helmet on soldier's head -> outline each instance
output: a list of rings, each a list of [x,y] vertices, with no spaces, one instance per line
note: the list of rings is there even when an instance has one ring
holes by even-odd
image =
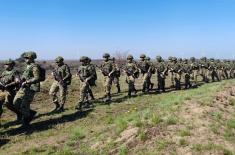
[[[170,56],[169,55],[168,60],[172,60],[173,58],[174,57]]]
[[[158,56],[156,56],[157,61],[158,60],[162,60],[162,58],[159,54]]]
[[[27,52],[25,52],[23,56],[24,58],[28,58],[33,59],[33,60],[37,58],[37,56],[35,52],[31,51]]]
[[[210,58],[210,61],[214,62],[214,58]]]
[[[183,62],[188,62],[188,59],[184,58],[186,59],[183,59]]]
[[[15,66],[15,61],[14,61],[10,59],[9,59],[5,61],[4,60],[4,65],[8,65]]]
[[[132,55],[128,55],[127,58],[127,60],[132,60],[133,58],[133,56]]]
[[[110,56],[110,54],[108,53],[104,53],[103,56],[103,58],[109,58]]]
[[[58,56],[55,60],[56,63],[59,63],[64,61],[64,58],[60,56]]]
[[[178,61],[181,62],[183,61],[182,58],[178,58]]]
[[[150,61],[152,59],[150,57],[146,57],[145,60]]]
[[[141,58],[145,58],[147,56],[145,54],[141,54],[140,57]]]
[[[191,57],[190,59],[191,61],[195,61],[195,57]]]
[[[177,59],[178,58],[174,57],[173,56],[172,61],[177,61]]]
[[[84,62],[89,59],[89,58],[85,56],[81,56],[83,57],[80,57],[79,61],[80,59],[80,62]]]

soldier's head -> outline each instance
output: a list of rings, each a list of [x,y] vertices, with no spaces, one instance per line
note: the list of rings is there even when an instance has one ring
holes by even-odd
[[[188,63],[188,59],[183,59],[183,63],[186,64]]]
[[[151,59],[151,58],[147,56],[145,59],[146,61],[150,61]]]
[[[109,61],[110,55],[109,53],[105,53],[104,52],[103,57],[105,61]]]
[[[173,57],[171,56],[169,56],[168,59],[169,62],[172,62],[173,61]]]
[[[206,57],[202,57],[201,60],[205,62],[207,61],[207,58]]]
[[[82,58],[81,56],[79,60],[81,63],[81,65],[86,65],[88,61],[88,57],[84,56],[82,56]]]
[[[132,62],[134,58],[133,57],[132,55],[128,55],[127,57],[127,61],[130,62]]]
[[[177,63],[177,58],[175,57],[173,57],[172,60],[173,63]]]
[[[8,71],[13,69],[15,65],[15,61],[14,61],[10,59],[9,59],[4,62],[4,66],[5,70],[9,70]]]
[[[210,62],[214,62],[214,58],[210,58]]]
[[[145,54],[141,54],[140,56],[140,60],[143,61],[145,60],[146,56]]]
[[[191,57],[190,60],[191,62],[195,62],[196,61],[195,57]]]
[[[158,62],[162,62],[162,57],[158,55],[159,56],[156,56],[157,63]]]
[[[178,58],[178,62],[182,62],[184,60],[182,58]]]
[[[64,58],[60,56],[58,56],[55,60],[55,62],[58,66],[62,66],[64,63]]]
[[[30,52],[26,52],[23,54],[23,58],[24,58],[26,63],[29,64],[33,63],[37,57],[36,53],[32,51],[28,51]]]
[[[215,61],[216,63],[220,63],[221,62],[220,59],[216,59]]]

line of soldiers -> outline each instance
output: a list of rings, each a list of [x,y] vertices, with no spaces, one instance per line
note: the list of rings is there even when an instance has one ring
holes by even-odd
[[[103,56],[103,61],[101,65],[97,66],[91,63],[91,59],[83,55],[80,59],[80,65],[77,71],[77,75],[80,81],[80,99],[76,106],[76,110],[82,110],[82,108],[92,106],[90,100],[95,100],[92,90],[92,87],[96,86],[97,75],[96,70],[99,69],[103,76],[103,81],[105,94],[104,99],[104,103],[110,103],[111,99],[111,89],[113,83],[117,88],[117,93],[121,92],[119,80],[122,71],[126,76],[126,82],[128,86],[128,97],[132,97],[132,95],[137,93],[137,89],[135,87],[135,82],[137,78],[142,77],[142,93],[148,93],[152,90],[154,85],[150,80],[155,73],[157,77],[157,92],[165,92],[165,80],[168,75],[172,86],[175,90],[180,90],[183,82],[185,89],[198,86],[198,80],[201,75],[203,82],[218,81],[224,79],[235,78],[235,61],[225,60],[224,61],[216,60],[212,58],[208,60],[206,57],[199,59],[193,57],[189,59],[178,59],[175,57],[169,57],[168,60],[164,60],[161,56],[157,56],[155,61],[151,61],[150,57],[143,54],[140,55],[140,61],[135,61],[133,55],[128,55],[125,64],[118,64],[115,62],[115,58],[111,58],[110,54],[106,53]],[[22,127],[28,127],[30,123],[36,115],[36,111],[30,109],[30,105],[36,93],[40,91],[40,82],[42,82],[46,79],[45,70],[41,66],[35,63],[37,56],[35,52],[25,52],[23,55],[26,65],[22,75],[14,69],[15,63],[13,60],[9,59],[4,64],[5,71],[0,75],[0,117],[3,113],[2,106],[5,104],[7,108],[15,113],[17,117],[17,121],[22,123]],[[71,83],[72,77],[69,66],[64,63],[64,58],[60,56],[55,59],[56,66],[52,73],[54,80],[51,86],[49,93],[55,106],[54,111],[64,111],[68,87]]]

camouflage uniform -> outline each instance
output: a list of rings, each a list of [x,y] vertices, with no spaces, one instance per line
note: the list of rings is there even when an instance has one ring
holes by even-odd
[[[153,74],[155,74],[155,69],[153,63],[151,62],[151,58],[150,57],[146,57],[145,59],[149,65],[150,67],[148,75],[149,73],[149,84],[147,89],[150,90],[152,90],[154,85],[155,84],[151,82],[152,73]]]
[[[174,81],[174,85],[176,90],[180,90],[181,88],[181,75],[182,73],[181,64],[177,62],[177,58],[173,58],[172,60],[173,60],[172,66],[170,68],[171,73],[172,71]]]
[[[59,66],[53,71],[54,81],[51,86],[49,93],[52,97],[53,102],[55,105],[56,106],[54,110],[56,110],[58,109],[62,111],[64,110],[64,105],[66,101],[67,91],[69,83],[70,85],[71,79],[71,75],[69,66],[63,62],[65,60],[60,56],[55,59],[55,63]],[[57,94],[59,91],[59,96],[57,96]]]
[[[192,74],[193,83],[196,87],[198,85],[198,81],[199,69],[199,64],[194,57],[191,57],[190,60],[191,64]]]
[[[7,108],[17,114],[17,119],[20,120],[21,118],[20,112],[15,108],[13,104],[13,100],[16,94],[20,81],[20,76],[18,72],[19,71],[14,70],[14,68],[15,62],[10,59],[4,63],[4,66],[7,67],[3,73],[1,74],[0,79],[1,83],[3,84],[0,88],[0,118],[1,116],[3,111],[2,107],[4,103],[5,104]]]
[[[120,69],[118,65],[118,64],[115,63],[115,59],[113,56],[113,60],[112,58],[115,67],[115,71],[113,75],[113,81],[116,86],[117,90],[117,93],[120,93],[121,92],[119,79],[120,77],[120,72],[121,74]]]
[[[106,97],[104,101],[107,102],[111,101],[111,90],[113,79],[113,75],[115,72],[115,66],[111,60],[110,62],[110,55],[107,53],[106,52],[103,56],[104,60],[101,66],[101,71],[104,76],[104,81],[105,95]]]
[[[16,94],[15,99],[14,97],[13,103],[16,109],[19,110],[22,115],[23,125],[24,126],[28,126],[30,122],[33,118],[35,116],[36,112],[30,109],[30,105],[36,93],[40,91],[40,70],[38,65],[36,63],[35,65],[34,59],[36,59],[37,58],[36,53],[32,52],[27,52],[23,55],[25,59],[27,64],[22,76],[22,81],[24,81],[20,89]]]
[[[168,70],[169,73],[168,73],[170,80],[171,84],[171,88],[174,88],[175,87],[174,74],[172,68],[174,64],[173,65],[173,60],[174,58],[170,56],[169,58],[168,56],[168,60],[167,65],[169,69]]]
[[[91,59],[88,57],[87,56],[88,61],[87,59],[88,63],[87,61],[88,64],[87,64],[89,68],[93,74],[93,76],[91,80],[90,81],[90,86],[88,90],[88,92],[92,100],[95,100],[92,90],[92,87],[95,86],[96,86],[96,82],[97,78],[96,68],[94,64],[91,63]]]
[[[143,54],[140,55],[140,60],[138,64],[138,66],[140,69],[141,73],[143,77],[142,88],[142,92],[147,92],[145,91],[149,92],[150,81],[151,75],[151,67],[149,63],[145,60],[146,56]]]
[[[158,86],[157,87],[157,91],[161,91],[161,89],[164,93],[165,91],[165,81],[167,74],[168,70],[168,66],[166,64],[163,60],[161,56],[157,56],[156,59],[157,60],[155,66],[156,71],[157,75]]]
[[[209,75],[211,76],[212,82],[214,82],[216,77],[217,81],[221,81],[220,80],[218,76],[216,63],[215,63],[213,58],[210,59],[209,68]]]
[[[192,87],[190,79],[192,71],[192,69],[190,65],[191,64],[189,64],[187,59],[184,59],[183,61],[182,70],[184,74],[185,84],[185,89],[191,88]]]
[[[135,77],[136,79],[139,72],[139,70],[135,62],[133,62],[133,57],[132,55],[128,55],[127,60],[128,61],[125,66],[124,70],[126,74],[126,82],[128,85],[128,96],[131,97],[131,93],[134,92],[136,95],[137,91],[135,88]]]
[[[95,73],[94,71],[93,73],[93,67],[92,69],[90,65],[88,65],[89,58],[84,56],[80,58],[80,62],[83,64],[79,67],[78,71],[78,75],[80,80],[80,99],[78,105],[77,104],[76,109],[81,110],[83,104],[87,102],[89,102],[86,97],[86,95],[87,97],[90,90],[91,92],[90,85],[91,80],[90,82],[90,80],[94,79]]]
[[[209,83],[208,75],[208,71],[209,63],[207,62],[207,58],[206,57],[202,57],[199,62],[199,68],[200,74],[202,77],[203,81],[207,83],[208,81]]]

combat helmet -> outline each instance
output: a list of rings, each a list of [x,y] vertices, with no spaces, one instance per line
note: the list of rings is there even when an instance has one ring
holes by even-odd
[[[23,55],[24,58],[28,58],[33,59],[33,60],[37,58],[37,54],[35,52],[31,51],[27,52],[26,51]]]
[[[146,58],[146,55],[145,54],[141,54],[140,57],[141,58]]]
[[[55,60],[56,63],[59,63],[64,61],[64,58],[60,56],[58,56]]]
[[[109,58],[110,56],[110,54],[108,53],[104,53],[103,56],[103,58]]]
[[[127,58],[127,60],[131,60],[134,59],[132,55],[128,55]]]
[[[14,61],[10,59],[9,59],[5,61],[4,60],[4,65],[8,65],[15,66],[15,61]]]

